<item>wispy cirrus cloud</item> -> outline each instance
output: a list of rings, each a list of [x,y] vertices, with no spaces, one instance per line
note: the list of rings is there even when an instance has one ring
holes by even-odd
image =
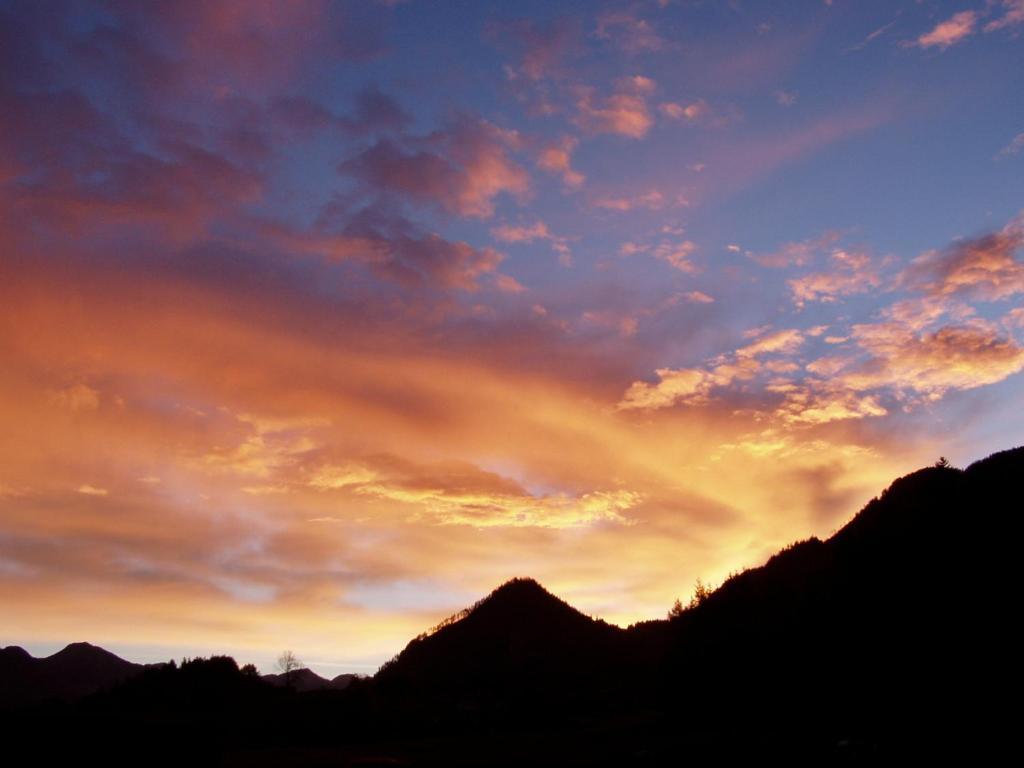
[[[764,267],[780,268],[799,266],[806,266],[820,255],[828,252],[840,239],[841,233],[830,229],[817,237],[805,240],[786,243],[774,251],[767,253],[756,253],[748,251],[746,255]]]
[[[1007,145],[1000,150],[996,157],[999,158],[1006,158],[1020,154],[1024,149],[1024,131],[1015,136]]]

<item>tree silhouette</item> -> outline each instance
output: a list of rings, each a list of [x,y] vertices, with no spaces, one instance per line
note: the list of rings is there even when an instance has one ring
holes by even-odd
[[[937,468],[947,468],[951,466],[949,460],[944,456],[940,456],[939,460],[933,465]]]
[[[702,580],[698,577],[695,584],[694,593],[689,604],[688,608],[695,608],[710,596],[712,590],[704,584]]]
[[[681,600],[677,598],[668,613],[668,619],[673,619],[679,616],[683,613],[685,609],[681,602]]]
[[[294,673],[302,667],[301,662],[291,650],[285,650],[277,659],[277,667],[283,675],[286,687],[291,688],[294,680]]]

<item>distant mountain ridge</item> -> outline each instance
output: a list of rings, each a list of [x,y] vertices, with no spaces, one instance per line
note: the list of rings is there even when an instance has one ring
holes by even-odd
[[[48,657],[36,658],[18,646],[10,646],[0,650],[0,708],[52,699],[68,701],[76,699],[139,674],[148,666],[127,661],[100,647],[84,642],[75,642]]]
[[[273,685],[284,687],[289,686],[297,692],[304,692],[318,690],[346,690],[359,675],[347,673],[338,675],[332,679],[324,678],[306,667],[292,671],[289,676],[283,673],[262,675],[261,679]]]
[[[98,646],[85,642],[76,642],[47,657],[34,657],[20,646],[0,647],[0,709],[53,700],[71,702],[136,677],[146,670],[165,666],[161,664],[139,664],[128,661]],[[345,690],[360,676],[353,674],[341,674],[332,679],[323,678],[306,667],[292,672],[290,687],[297,692],[320,690]],[[283,674],[262,675],[263,680],[274,686],[286,686],[286,680]]]

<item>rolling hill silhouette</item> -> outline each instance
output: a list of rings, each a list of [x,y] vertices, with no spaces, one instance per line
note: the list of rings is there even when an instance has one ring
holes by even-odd
[[[131,678],[67,711],[38,710],[22,716],[21,726],[48,729],[62,716],[66,725],[126,719],[142,740],[175,722],[180,731],[217,721],[223,730],[197,730],[221,751],[279,749],[290,764],[302,764],[301,750],[319,743],[335,763],[368,754],[360,745],[374,744],[374,755],[441,765],[552,763],[584,765],[709,758],[774,756],[814,762],[873,762],[879,757],[907,759],[957,752],[976,758],[1016,738],[1013,709],[1001,701],[1015,692],[1017,663],[1011,619],[1018,603],[1016,557],[1024,447],[995,454],[962,470],[943,465],[922,469],[896,481],[828,539],[798,541],[755,568],[740,573],[672,619],[643,622],[624,630],[582,614],[531,579],[517,578],[413,640],[372,679],[356,679],[340,691],[309,671],[310,691],[282,690],[223,657],[137,673],[138,667],[91,646],[76,644],[47,659],[33,659],[17,647],[0,652],[0,687],[11,699],[61,684],[67,692],[105,686],[118,675]]]

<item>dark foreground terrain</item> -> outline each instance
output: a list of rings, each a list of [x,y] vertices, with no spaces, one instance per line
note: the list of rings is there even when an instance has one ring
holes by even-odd
[[[668,620],[647,622],[622,629],[583,615],[529,579],[513,579],[475,605],[414,640],[373,677],[328,681],[302,674],[289,686],[221,657],[150,667],[135,666],[92,646],[76,644],[48,659],[33,659],[16,647],[0,651],[0,731],[9,765],[57,765],[99,758],[100,764],[265,766],[470,765],[685,765],[778,759],[801,764],[871,764],[916,762],[940,756],[986,763],[1005,750],[1016,753],[1018,669],[1015,622],[1024,447],[994,455],[963,470],[937,465],[899,479],[830,539],[798,541],[761,566],[741,573]]]

